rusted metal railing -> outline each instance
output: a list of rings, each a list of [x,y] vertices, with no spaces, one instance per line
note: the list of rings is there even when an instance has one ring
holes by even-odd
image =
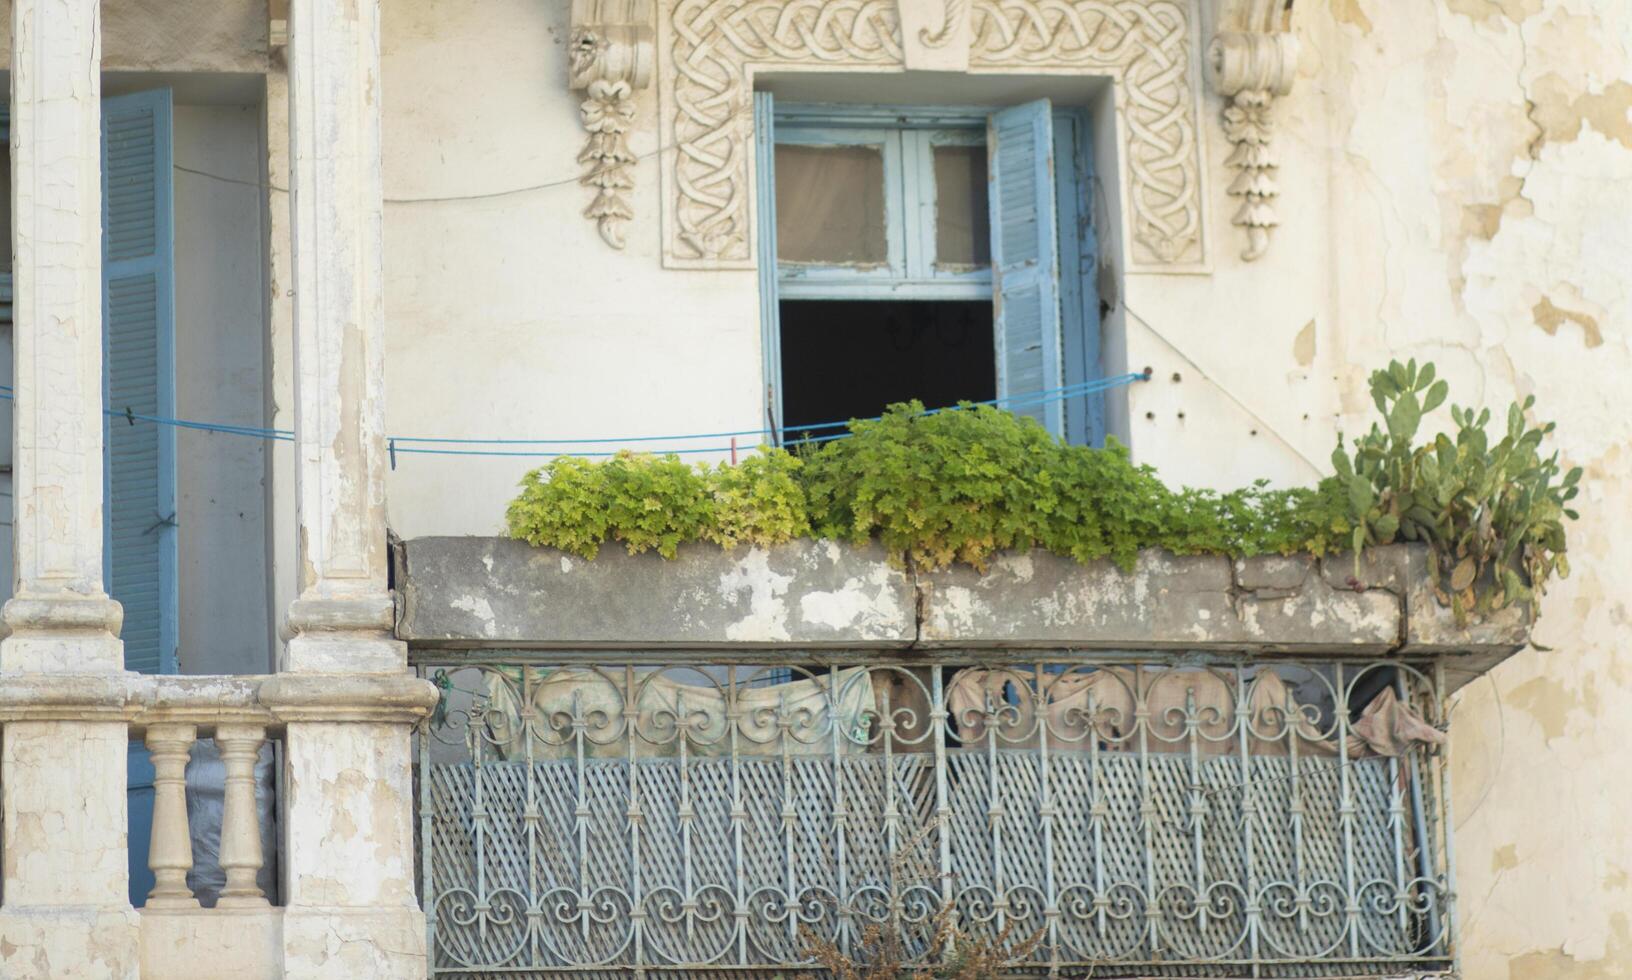
[[[966,937],[1024,948],[1023,973],[1108,976],[1354,976],[1448,969],[1454,965],[1450,852],[1444,816],[1447,784],[1441,681],[1435,661],[1317,662],[1146,655],[1077,655],[1025,661],[997,652],[887,660],[827,656],[822,667],[758,668],[699,653],[676,665],[540,654],[442,654],[418,668],[443,689],[443,703],[421,732],[418,766],[423,893],[435,975],[612,976],[643,968],[701,976],[722,970],[774,972],[809,962],[813,943],[856,953],[869,926],[897,935],[916,958],[940,955],[931,938],[949,915]]]

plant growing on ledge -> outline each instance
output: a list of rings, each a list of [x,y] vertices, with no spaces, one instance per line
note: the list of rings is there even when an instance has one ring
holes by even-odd
[[[1533,407],[1533,396],[1508,408],[1505,431],[1493,447],[1486,431],[1490,411],[1452,406],[1455,437],[1441,433],[1425,446],[1414,445],[1422,416],[1445,402],[1449,389],[1430,363],[1418,367],[1415,360],[1372,373],[1369,388],[1387,427],[1376,426],[1355,442],[1353,460],[1339,447],[1333,454],[1334,467],[1348,494],[1356,556],[1368,545],[1402,540],[1427,542],[1433,556],[1431,571],[1437,595],[1464,623],[1470,613],[1487,614],[1515,603],[1531,605],[1549,577],[1569,574],[1563,521],[1579,515],[1566,505],[1579,493],[1580,467],[1573,468],[1561,478],[1557,452],[1543,458],[1539,447],[1554,423],[1530,427],[1524,414]]]
[[[986,405],[929,413],[917,401],[891,406],[880,419],[851,422],[848,438],[789,451],[763,447],[739,466],[693,467],[675,457],[621,453],[599,464],[564,456],[527,475],[507,514],[511,536],[592,559],[606,540],[621,541],[632,555],[652,549],[670,558],[684,541],[770,546],[803,536],[879,542],[901,562],[928,570],[959,561],[982,569],[996,552],[1038,547],[1085,562],[1105,558],[1130,569],[1142,548],[1162,548],[1177,554],[1322,554],[1400,541],[1428,544],[1436,592],[1461,622],[1519,603],[1531,608],[1550,577],[1568,575],[1563,521],[1578,516],[1567,505],[1579,492],[1580,469],[1561,474],[1557,454],[1541,456],[1541,444],[1554,425],[1528,425],[1533,399],[1509,407],[1505,429],[1492,444],[1488,412],[1452,407],[1456,431],[1416,445],[1422,417],[1446,402],[1449,391],[1432,366],[1413,361],[1373,373],[1369,384],[1383,423],[1332,455],[1335,473],[1314,487],[1271,489],[1262,481],[1238,490],[1171,489],[1112,438],[1104,449],[1064,445],[1032,421]]]

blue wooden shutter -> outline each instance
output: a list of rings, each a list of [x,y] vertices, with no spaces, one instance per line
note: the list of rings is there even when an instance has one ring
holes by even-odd
[[[770,442],[780,445],[783,426],[780,339],[774,164],[775,158],[774,105],[772,92],[754,92],[754,116],[757,222],[757,254],[762,334],[763,394],[765,427],[769,430]]]
[[[1103,378],[1100,360],[1099,300],[1097,277],[1098,245],[1092,214],[1092,154],[1091,129],[1086,111],[1078,109],[1056,113],[1054,158],[1061,267],[1060,283],[1062,384],[1079,389],[1086,383]],[[1066,440],[1075,445],[1101,445],[1104,437],[1104,393],[1090,392],[1062,400]]]
[[[1056,221],[1055,185],[1052,165],[1054,145],[1051,103],[1045,99],[999,111],[988,118],[988,140],[997,394],[1014,413],[1034,418],[1059,437],[1065,433],[1062,402],[1056,395],[1039,395],[1061,387],[1059,261]]]
[[[174,417],[172,152],[170,91],[159,90],[106,99],[103,105],[103,217],[105,376],[106,403],[111,412],[107,428],[107,480],[106,559],[110,595],[124,607],[123,637],[127,670],[173,674],[177,668],[177,555],[175,525],[175,433],[172,427],[118,417],[126,414]]]

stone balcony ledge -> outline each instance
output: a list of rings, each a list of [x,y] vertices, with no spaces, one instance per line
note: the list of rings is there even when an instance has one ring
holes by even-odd
[[[437,701],[437,692],[429,683],[406,675],[148,675],[125,672],[105,674],[35,674],[0,672],[0,722],[75,720],[124,721],[136,732],[163,723],[193,724],[207,729],[217,725],[247,723],[277,730],[290,721],[376,722],[412,724],[427,716]]]
[[[965,566],[921,574],[892,566],[881,547],[801,540],[766,550],[686,544],[677,559],[629,555],[611,544],[593,562],[506,538],[430,537],[400,542],[393,556],[399,600],[397,635],[420,649],[644,650],[687,649],[816,651],[933,649],[1127,651],[1350,657],[1453,655],[1452,688],[1488,670],[1527,644],[1530,624],[1521,610],[1511,608],[1493,620],[1462,627],[1432,596],[1424,547],[1390,546],[1367,551],[1357,570],[1353,555],[1230,558],[1145,552],[1130,573],[1104,561],[1085,564],[1039,551],[998,556],[983,574]]]

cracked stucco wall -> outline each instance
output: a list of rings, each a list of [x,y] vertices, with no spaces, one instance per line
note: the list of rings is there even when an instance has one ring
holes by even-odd
[[[1558,421],[1555,444],[1571,464],[1584,466],[1583,519],[1571,533],[1573,576],[1548,595],[1535,637],[1552,652],[1525,651],[1462,693],[1453,728],[1463,951],[1469,980],[1582,980],[1632,976],[1632,792],[1621,761],[1632,738],[1632,655],[1626,642],[1632,565],[1632,415],[1615,402],[1632,371],[1632,5],[1619,0],[1445,0],[1425,5],[1348,0],[1301,5],[1308,91],[1327,114],[1323,132],[1305,128],[1297,137],[1325,146],[1332,180],[1331,313],[1319,339],[1332,353],[1346,420],[1367,409],[1361,371],[1392,355],[1434,360],[1451,380],[1454,397],[1498,407],[1533,393],[1541,416]]]
[[[1615,402],[1632,373],[1632,5],[1619,0],[1447,0],[1404,4],[1379,0],[1299,0],[1300,78],[1292,95],[1277,106],[1282,222],[1268,257],[1248,267],[1222,247],[1211,280],[1132,278],[1127,281],[1129,365],[1155,367],[1156,382],[1132,391],[1129,412],[1134,452],[1172,480],[1234,486],[1258,475],[1305,482],[1325,467],[1335,433],[1370,426],[1366,374],[1393,357],[1434,361],[1451,383],[1453,401],[1494,407],[1534,394],[1540,418],[1558,422],[1554,443],[1568,463],[1585,467],[1581,522],[1571,529],[1573,577],[1557,585],[1545,601],[1535,640],[1553,650],[1523,652],[1459,694],[1454,724],[1456,809],[1465,974],[1470,980],[1577,980],[1632,976],[1632,832],[1622,758],[1632,739],[1632,657],[1626,643],[1632,563],[1632,415]],[[1229,201],[1214,193],[1213,231],[1228,233]],[[1216,164],[1226,149],[1213,128],[1208,153]],[[1444,410],[1429,425],[1450,425]]]
[[[1251,266],[1237,261],[1219,164],[1228,149],[1215,125],[1208,132],[1216,264],[1211,277],[1130,277],[1126,282],[1128,365],[1154,367],[1156,381],[1131,391],[1128,411],[1134,454],[1174,480],[1229,487],[1260,476],[1303,482],[1326,470],[1335,433],[1369,428],[1373,411],[1365,376],[1391,358],[1432,360],[1452,384],[1452,401],[1494,408],[1534,394],[1539,418],[1558,422],[1554,443],[1568,464],[1585,467],[1581,521],[1571,529],[1573,575],[1546,597],[1535,640],[1552,651],[1525,651],[1461,692],[1455,714],[1455,801],[1465,976],[1471,980],[1577,980],[1632,977],[1632,837],[1623,757],[1632,736],[1632,655],[1627,646],[1632,548],[1632,414],[1616,403],[1632,367],[1632,6],[1622,0],[1298,0],[1295,19],[1302,49],[1297,86],[1276,108],[1282,219],[1269,255]],[[1451,424],[1445,409],[1428,426]]]

